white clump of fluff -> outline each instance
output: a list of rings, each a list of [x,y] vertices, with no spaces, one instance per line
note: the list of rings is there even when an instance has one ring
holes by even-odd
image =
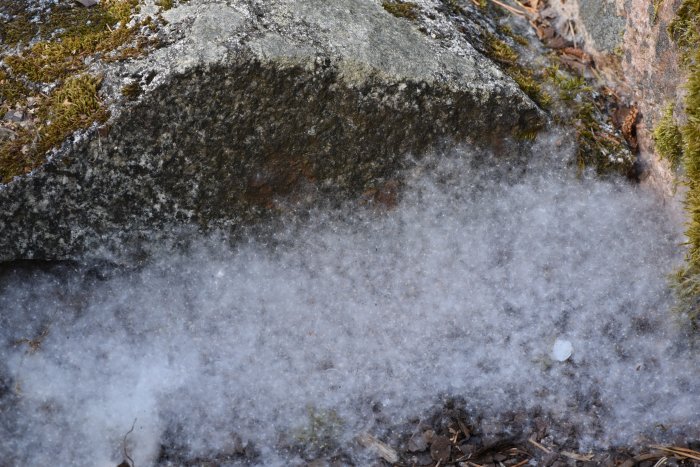
[[[4,275],[0,295],[0,383],[0,457],[11,465],[115,465],[124,459],[124,447],[139,467],[154,464],[162,444],[175,446],[192,458],[230,451],[233,442],[254,442],[262,465],[295,463],[275,450],[282,436],[293,437],[309,424],[308,410],[334,411],[343,423],[337,437],[348,446],[357,434],[372,430],[379,410],[384,420],[398,422],[426,412],[442,394],[464,397],[474,412],[489,415],[538,407],[580,423],[582,440],[602,425],[591,444],[623,443],[659,428],[689,427],[700,418],[699,360],[669,313],[670,297],[666,277],[679,263],[680,224],[654,195],[628,183],[576,178],[551,147],[544,145],[535,167],[508,166],[508,159],[468,148],[429,158],[408,174],[405,194],[396,208],[385,212],[355,206],[339,212],[317,212],[304,222],[291,222],[274,237],[275,248],[255,239],[235,247],[206,238],[182,252],[165,248],[140,269],[98,277],[78,266],[58,274],[35,272],[30,278]],[[550,365],[552,335],[577,343],[574,363]],[[42,335],[35,349],[22,340]]]

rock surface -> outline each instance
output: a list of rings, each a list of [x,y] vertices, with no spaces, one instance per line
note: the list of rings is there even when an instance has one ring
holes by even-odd
[[[121,64],[95,65],[105,77],[103,91],[112,101],[112,118],[105,127],[74,136],[39,169],[0,187],[0,260],[74,258],[86,253],[100,255],[141,240],[173,237],[179,228],[232,229],[280,211],[280,199],[303,202],[351,196],[392,184],[407,160],[405,154],[418,154],[441,142],[470,140],[480,144],[499,144],[515,132],[532,129],[543,121],[543,113],[500,68],[475,48],[491,24],[469,5],[454,11],[439,1],[420,1],[418,20],[394,17],[375,0],[301,1],[190,2],[165,13],[167,45],[144,58]],[[140,90],[137,101],[129,101],[121,93],[127,83]]]
[[[667,31],[680,2],[672,2],[632,0],[549,0],[544,13],[552,17],[551,24],[568,43],[581,48],[592,57],[598,71],[629,105],[638,107],[639,113],[636,129],[636,136],[639,144],[640,160],[644,163],[649,182],[661,192],[672,194],[677,187],[671,168],[667,162],[660,160],[655,153],[652,132],[667,105],[672,104],[681,110],[683,71],[678,65],[678,50],[673,46]]]

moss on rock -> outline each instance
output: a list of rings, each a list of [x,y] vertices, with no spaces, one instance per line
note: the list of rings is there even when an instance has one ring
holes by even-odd
[[[382,3],[383,8],[388,12],[397,17],[401,18],[405,18],[411,20],[416,20],[418,16],[418,5],[414,3],[410,2],[400,2],[384,0]]]
[[[15,107],[22,109],[27,108],[30,101],[37,102],[32,112],[34,119],[11,129],[17,136],[11,140],[0,144],[0,182],[7,182],[15,176],[28,172],[44,162],[44,154],[74,132],[106,119],[107,113],[98,95],[100,78],[86,74],[90,60],[114,61],[136,57],[152,49],[154,42],[139,35],[140,26],[156,27],[150,17],[132,24],[132,18],[140,9],[140,0],[104,0],[93,7],[87,8],[61,3],[38,13],[17,7],[3,12],[11,17],[0,32],[6,44],[16,46],[18,50],[8,49],[0,56],[6,67],[0,67],[0,114],[4,114]]]
[[[98,95],[100,78],[85,74],[68,79],[49,96],[41,100],[38,107],[38,117],[45,123],[37,129],[20,129],[16,138],[0,145],[0,181],[7,182],[17,175],[28,172],[43,161],[45,152],[58,145],[73,132],[89,126],[95,121],[102,122],[106,120],[108,114]]]
[[[683,137],[673,114],[673,104],[669,104],[664,111],[661,118],[654,128],[653,135],[654,143],[656,150],[660,156],[671,164],[672,168],[676,169],[680,165],[683,149]]]
[[[685,207],[689,217],[686,232],[688,249],[685,264],[676,274],[674,283],[678,300],[678,309],[689,317],[696,328],[700,327],[700,0],[684,0],[677,12],[677,16],[669,27],[669,33],[681,50],[681,60],[688,70],[688,78],[686,86],[685,109],[686,123],[682,125],[680,131],[682,138],[682,162],[685,172],[688,189],[685,201]]]

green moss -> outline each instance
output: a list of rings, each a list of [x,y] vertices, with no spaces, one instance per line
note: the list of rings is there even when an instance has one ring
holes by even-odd
[[[319,410],[310,405],[307,409],[308,421],[306,426],[298,430],[294,434],[294,438],[304,451],[313,453],[316,457],[333,449],[337,444],[341,429],[345,423],[334,410]]]
[[[658,15],[659,11],[663,5],[663,0],[653,0],[653,7],[652,16],[651,21],[652,19],[652,24],[655,24],[658,18]]]
[[[557,87],[559,96],[563,100],[569,102],[576,100],[578,97],[590,95],[593,91],[592,87],[588,86],[584,78],[580,76],[572,75],[561,72],[557,66],[550,66],[545,71],[545,75],[546,79]]]
[[[517,34],[507,25],[503,25],[498,29],[503,33],[510,37],[516,42],[522,46],[528,46],[530,43],[527,38],[521,35]]]
[[[505,65],[515,65],[516,62],[519,56],[512,47],[492,34],[486,32],[485,37],[485,44],[488,50],[489,57]]]
[[[122,95],[130,99],[133,99],[139,96],[142,90],[140,85],[134,82],[126,85],[122,87],[121,92]]]
[[[12,106],[26,107],[30,96],[35,100],[34,117],[29,125],[13,128],[17,137],[0,145],[0,180],[7,182],[14,176],[28,172],[44,162],[44,153],[59,144],[74,131],[86,128],[96,121],[105,121],[107,113],[97,94],[100,79],[86,74],[88,57],[108,62],[142,55],[157,45],[154,41],[139,35],[138,30],[145,25],[154,31],[158,26],[151,17],[131,27],[126,26],[140,9],[139,0],[103,0],[92,8],[79,7],[70,2],[61,2],[37,16],[29,16],[24,3],[17,2],[18,7],[10,9],[0,5],[0,12],[13,19],[0,32],[3,37],[11,37],[15,44],[36,40],[32,46],[20,46],[20,52],[2,57],[6,68],[0,68],[0,111],[5,112]],[[51,84],[54,88],[47,96],[30,91],[45,83]],[[18,33],[28,21],[32,25],[22,34]],[[133,95],[138,89],[126,90]]]
[[[137,27],[127,28],[126,24],[138,8],[138,0],[107,0],[91,8],[75,8],[57,7],[50,14],[47,24],[42,27],[40,34],[46,38],[19,54],[6,57],[5,61],[16,75],[22,75],[34,82],[51,82],[81,72],[86,68],[84,60],[87,56],[98,53],[106,54],[133,40]]]
[[[685,266],[679,270],[674,282],[679,310],[690,318],[695,328],[700,330],[700,0],[684,0],[678,10],[677,15],[669,26],[669,33],[680,49],[681,55],[681,64],[687,66],[688,74],[685,102],[686,123],[680,129],[682,140],[682,164],[685,170],[688,189],[685,201],[685,208],[689,216],[686,232],[688,250],[687,250]]]
[[[509,75],[527,95],[537,103],[542,108],[549,108],[552,102],[552,98],[542,87],[536,78],[535,73],[531,70],[522,66],[517,62],[519,57],[518,53],[508,44],[494,35],[486,32],[483,37],[484,44],[486,48],[486,54],[493,60],[502,65],[503,71]]]
[[[653,131],[653,138],[656,150],[660,156],[668,161],[675,170],[680,165],[683,149],[683,140],[681,132],[677,124],[673,114],[673,104],[669,104],[664,111],[662,116]]]
[[[681,57],[683,64],[688,65],[692,62],[700,45],[700,0],[684,0],[677,11],[675,17],[668,26],[668,32],[671,38],[679,48],[681,52]]]
[[[101,79],[88,75],[80,75],[67,80],[48,97],[42,98],[37,111],[39,118],[45,123],[35,130],[20,129],[15,139],[0,146],[0,179],[4,182],[8,182],[15,176],[28,172],[43,163],[45,153],[50,149],[57,146],[71,134],[80,129],[86,128],[96,121],[105,121],[108,114],[97,94]]]
[[[577,142],[576,161],[579,169],[593,168],[599,176],[614,174],[632,177],[635,158],[621,133],[615,130],[603,107],[607,106],[606,102],[597,103],[592,93],[581,94],[577,100],[573,102],[574,106],[574,125],[576,129],[576,138]]]
[[[5,70],[0,69],[0,110],[6,111],[13,105],[27,96],[29,92],[26,86],[22,83],[8,74]]]
[[[414,3],[410,2],[398,2],[394,1],[384,0],[382,3],[383,8],[388,12],[393,15],[400,18],[405,18],[411,20],[416,20],[418,17],[418,5]]]
[[[547,109],[552,105],[552,97],[545,91],[542,86],[535,77],[534,73],[530,70],[523,68],[513,67],[507,70],[508,74],[513,78],[522,90],[542,108]]]
[[[583,77],[562,71],[557,65],[546,67],[544,74],[546,81],[555,87],[560,101],[564,104],[564,111],[560,111],[561,123],[566,126],[573,126],[576,131],[576,163],[581,172],[591,167],[600,176],[612,174],[627,176],[633,176],[635,158],[621,130],[616,130],[606,110],[617,105],[615,98],[591,87]]]
[[[174,5],[174,0],[158,0],[154,3],[164,10],[168,10],[172,8]]]
[[[10,46],[14,46],[20,43],[26,43],[36,36],[39,30],[38,25],[34,22],[30,21],[30,16],[24,11],[13,16],[13,18],[6,22],[0,25],[0,36],[1,42]]]
[[[100,78],[85,74],[69,79],[48,98],[46,105],[42,107],[39,114],[43,121],[48,122],[40,129],[41,139],[37,145],[38,153],[42,154],[63,141],[68,136],[75,131],[90,126],[93,122],[106,120],[107,114],[99,97],[98,92],[101,82]]]

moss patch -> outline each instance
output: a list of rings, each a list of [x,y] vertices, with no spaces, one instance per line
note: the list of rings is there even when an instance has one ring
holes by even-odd
[[[89,62],[97,60],[108,62],[141,56],[157,46],[157,42],[138,34],[143,25],[154,31],[159,26],[150,16],[141,22],[131,23],[132,18],[140,9],[139,0],[102,0],[99,4],[89,8],[83,8],[71,2],[62,2],[39,12],[31,11],[20,1],[11,8],[0,6],[0,12],[10,18],[0,30],[0,34],[13,49],[6,48],[2,60],[4,67],[0,67],[0,116],[14,108],[31,117],[19,123],[4,123],[17,137],[0,144],[0,181],[6,182],[40,165],[44,160],[44,153],[59,144],[74,131],[86,128],[96,121],[104,121],[108,115],[97,94],[101,78],[86,74]],[[137,90],[131,90],[126,93],[132,98]],[[31,106],[31,112],[25,112]]]
[[[582,77],[561,70],[556,66],[549,66],[544,74],[546,80],[556,91],[560,102],[556,117],[564,126],[573,127],[576,132],[576,163],[580,171],[592,169],[600,176],[605,176],[610,174],[626,176],[631,178],[635,176],[634,167],[635,157],[623,134],[623,130],[617,127],[609,116],[611,108],[615,108],[618,104],[612,95],[606,93],[601,89],[596,89]]]
[[[155,4],[160,7],[164,10],[168,10],[174,7],[174,0],[156,0]]]
[[[511,65],[515,65],[519,56],[512,47],[492,34],[487,33],[485,36],[485,42],[488,49],[490,58],[495,60],[502,64]]]
[[[536,78],[533,72],[524,68],[513,68],[509,70],[509,75],[514,79],[521,89],[541,107],[548,110],[552,103],[552,97],[543,88]]]
[[[77,129],[84,128],[96,121],[101,122],[106,120],[107,114],[98,95],[101,78],[85,74],[80,76],[69,79],[47,99],[46,105],[42,107],[40,117],[47,123],[40,130],[41,139],[38,148],[38,153],[43,153],[58,144]]]
[[[675,17],[668,26],[668,32],[671,38],[680,49],[683,64],[690,65],[694,59],[697,64],[696,52],[700,44],[700,0],[684,0],[677,11]]]
[[[100,79],[86,74],[68,79],[49,96],[41,99],[37,110],[38,116],[45,123],[38,128],[31,129],[23,128],[19,130],[15,139],[5,142],[0,148],[0,179],[4,182],[10,181],[14,176],[28,172],[43,162],[46,151],[59,144],[75,131],[90,126],[94,121],[104,122],[108,115],[98,95]]]
[[[518,62],[519,54],[508,44],[494,35],[486,32],[483,37],[486,54],[493,60],[502,65],[503,71],[509,75],[527,95],[541,107],[545,109],[549,108],[552,102],[552,98],[542,87],[538,81],[534,71],[522,66]]]
[[[19,101],[23,99],[28,95],[29,91],[25,85],[7,73],[7,72],[0,68],[0,102],[3,104],[0,107],[0,112],[4,114],[9,108]]]
[[[688,189],[685,201],[685,208],[689,216],[686,231],[688,249],[685,264],[677,273],[673,282],[678,302],[678,310],[688,316],[696,329],[700,329],[700,0],[684,0],[677,11],[676,16],[669,26],[668,30],[671,37],[679,48],[681,64],[688,68],[688,80],[686,85],[685,110],[686,122],[680,129],[682,142],[681,161],[685,172]],[[672,148],[677,152],[676,135],[674,135]]]
[[[338,446],[338,440],[344,423],[341,417],[333,410],[320,410],[308,405],[307,410],[308,421],[306,426],[297,430],[293,435],[294,439],[294,443],[299,451],[312,458],[330,454],[337,450]]]
[[[506,25],[500,26],[500,31],[507,35],[520,45],[526,47],[530,45],[528,39],[521,35],[515,33],[512,28]]]
[[[47,23],[39,33],[44,39],[18,55],[10,55],[4,59],[15,75],[21,75],[34,82],[53,82],[85,69],[84,58],[97,53],[103,54],[114,50],[132,40],[137,30],[137,25],[130,28],[126,26],[138,5],[138,0],[112,0],[103,2],[92,8],[76,8],[58,7],[50,13]]]
[[[121,88],[121,94],[126,97],[130,99],[134,99],[140,95],[142,90],[140,85],[135,82],[126,85]]]
[[[653,25],[654,24],[656,23],[658,18],[658,14],[660,10],[663,5],[663,0],[653,0],[653,5],[652,3],[653,8],[651,20]]]
[[[383,8],[388,12],[394,16],[401,18],[405,18],[411,20],[416,20],[418,17],[418,13],[419,9],[417,4],[410,2],[397,2],[384,0],[382,3]]]
[[[685,206],[690,218],[687,225],[686,234],[689,249],[686,258],[686,264],[678,273],[676,277],[676,290],[679,301],[679,309],[690,317],[695,327],[700,329],[700,64],[700,50],[697,50],[694,57],[695,65],[690,68],[690,74],[687,85],[687,94],[685,104],[687,123],[680,128],[683,141],[682,162],[686,173],[688,189],[685,202]]]
[[[683,150],[683,140],[681,132],[677,124],[673,114],[673,104],[669,104],[664,111],[661,118],[656,125],[653,132],[653,138],[656,151],[661,157],[669,162],[673,169],[677,169],[680,164]]]
[[[587,101],[576,106],[575,123],[577,142],[576,158],[579,169],[593,168],[599,176],[615,173],[630,178],[634,176],[633,170],[635,158],[621,134],[615,131],[614,127],[604,119],[604,114],[595,101]]]

